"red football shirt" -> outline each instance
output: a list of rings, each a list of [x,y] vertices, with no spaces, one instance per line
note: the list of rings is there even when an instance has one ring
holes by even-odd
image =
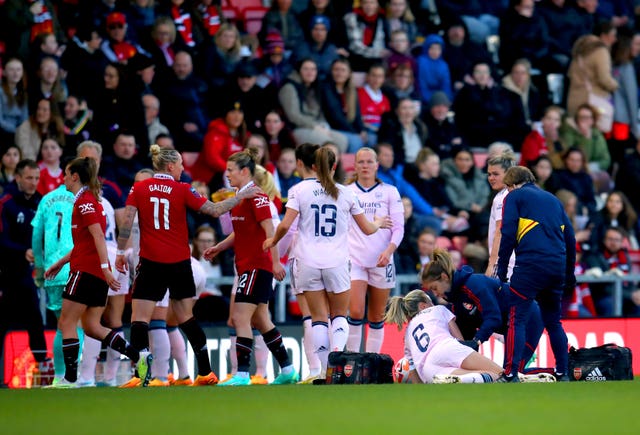
[[[126,202],[126,206],[133,206],[137,208],[140,231],[140,257],[149,260],[161,263],[175,263],[190,259],[191,254],[189,244],[187,224],[187,208],[199,210],[207,200],[188,184],[176,181],[171,176],[164,174],[157,174],[153,177],[137,183],[132,187]]]
[[[101,204],[89,189],[82,189],[76,197],[72,214],[72,237],[74,245],[71,253],[70,262],[70,267],[71,271],[79,271],[89,273],[101,279],[104,279],[100,260],[93,237],[87,227],[98,222],[104,234],[106,230],[106,215]]]
[[[232,222],[235,236],[234,245],[236,266],[238,274],[253,269],[260,269],[272,272],[272,261],[270,251],[265,251],[261,248],[266,236],[260,222],[272,218],[269,198],[264,193],[254,198],[242,200],[238,205],[231,210]]]

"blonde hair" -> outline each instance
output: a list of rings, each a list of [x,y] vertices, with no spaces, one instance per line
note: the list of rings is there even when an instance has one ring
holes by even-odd
[[[153,167],[156,172],[165,171],[168,164],[178,162],[180,158],[180,155],[178,151],[174,149],[162,149],[158,144],[154,144],[150,146],[150,153],[153,165]]]
[[[100,143],[93,141],[87,140],[82,142],[78,145],[76,149],[76,153],[79,155],[85,148],[91,148],[95,150],[99,156],[100,159],[102,157],[103,149]]]
[[[377,154],[375,150],[369,147],[364,146],[359,149],[355,154],[356,161],[357,161],[357,157],[360,152],[371,152],[373,155],[376,162],[378,161],[377,156]],[[357,172],[354,172],[354,173],[350,179],[347,184],[351,184],[357,181],[358,181],[358,177]],[[376,173],[375,180],[378,184],[383,182],[378,178]]]
[[[174,43],[176,39],[176,33],[177,33],[175,24],[172,18],[165,16],[160,16],[154,21],[153,28],[151,33],[153,38],[156,39],[157,35],[158,27],[164,25],[169,26],[170,38],[171,43]]]
[[[442,274],[443,273],[451,279],[455,270],[455,266],[451,257],[451,256],[447,250],[440,248],[435,248],[432,254],[429,262],[424,268],[421,275],[421,282],[426,283],[439,280]]]
[[[276,197],[281,200],[281,196],[275,184],[275,181],[273,175],[261,165],[256,165],[254,176],[254,180],[257,186],[261,188],[269,198],[272,202]]]
[[[214,36],[214,40],[216,47],[220,48],[221,40],[223,33],[229,31],[233,32],[235,36],[235,40],[234,45],[229,51],[225,52],[225,54],[239,55],[241,47],[240,33],[235,25],[227,22],[222,24]]]
[[[385,314],[384,319],[385,323],[394,323],[398,326],[398,330],[401,330],[404,323],[411,319],[420,312],[420,303],[425,303],[431,307],[433,303],[428,295],[422,290],[417,289],[410,291],[406,296],[394,296],[389,301],[387,311]]]

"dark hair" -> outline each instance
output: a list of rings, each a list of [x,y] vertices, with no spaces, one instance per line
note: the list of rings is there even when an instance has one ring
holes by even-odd
[[[317,176],[320,183],[328,195],[337,200],[339,195],[339,190],[332,176],[331,172],[336,162],[336,157],[332,150],[327,147],[320,147],[315,154],[315,164]]]
[[[242,151],[235,153],[229,157],[228,162],[234,162],[240,170],[244,168],[248,168],[250,173],[252,177],[254,176],[258,157],[256,148],[247,148]]]
[[[96,198],[98,200],[100,200],[101,194],[101,184],[97,176],[97,164],[94,159],[87,157],[80,157],[72,160],[66,167],[70,174],[78,174],[81,183],[89,188]]]
[[[24,159],[20,161],[19,161],[17,165],[16,164],[15,172],[16,174],[21,175],[22,171],[26,168],[33,169],[39,169],[38,165],[34,160],[30,159]]]
[[[296,160],[300,160],[306,168],[311,169],[315,163],[315,155],[316,151],[321,147],[316,144],[307,143],[303,143],[296,148],[295,151]]]

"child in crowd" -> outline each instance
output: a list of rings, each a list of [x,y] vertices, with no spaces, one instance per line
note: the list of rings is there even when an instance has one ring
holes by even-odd
[[[386,60],[387,71],[392,71],[400,65],[405,64],[409,65],[413,71],[415,77],[418,71],[415,58],[411,55],[409,39],[407,33],[403,30],[396,30],[391,33],[389,45],[391,51],[391,55]]]
[[[450,72],[447,64],[442,57],[442,50],[444,43],[443,39],[439,35],[433,34],[426,37],[423,47],[422,54],[418,56],[417,60],[418,66],[418,86],[420,91],[423,104],[425,107],[429,107],[430,99],[434,92],[441,91],[445,93],[450,100],[453,98],[451,84]]]
[[[42,159],[38,165],[40,168],[40,177],[38,183],[37,190],[42,196],[54,190],[64,182],[64,174],[60,166],[60,161],[63,150],[61,145],[53,138],[46,138],[41,145],[41,153]]]

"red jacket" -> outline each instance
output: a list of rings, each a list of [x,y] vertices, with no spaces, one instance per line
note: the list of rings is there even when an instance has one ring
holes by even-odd
[[[521,159],[519,165],[526,166],[538,158],[542,154],[548,154],[548,149],[545,138],[537,131],[533,130],[524,139],[521,150]]]
[[[230,133],[229,128],[222,117],[214,120],[209,124],[207,132],[204,138],[202,149],[196,161],[190,171],[193,179],[202,182],[209,183],[213,176],[226,170],[227,160],[232,154],[243,150],[243,145],[236,140]]]

